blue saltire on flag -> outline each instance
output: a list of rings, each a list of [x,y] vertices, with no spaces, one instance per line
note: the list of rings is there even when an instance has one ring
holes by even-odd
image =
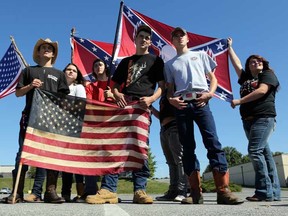
[[[75,63],[79,68],[85,79],[89,81],[93,81],[94,77],[90,74],[92,74],[92,65],[94,61],[94,60],[99,58],[103,60],[107,63],[108,67],[110,65],[112,49],[113,49],[113,45],[112,43],[108,43],[77,37],[76,38],[75,36],[71,38],[71,45],[73,49],[73,63]]]

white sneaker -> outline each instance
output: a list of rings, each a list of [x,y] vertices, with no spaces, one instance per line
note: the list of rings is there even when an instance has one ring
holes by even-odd
[[[175,197],[173,201],[176,202],[181,202],[185,197],[186,199],[186,197],[182,195],[179,195]]]

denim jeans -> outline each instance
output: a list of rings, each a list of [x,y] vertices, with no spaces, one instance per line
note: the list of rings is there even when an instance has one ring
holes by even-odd
[[[281,200],[281,192],[279,180],[277,170],[273,156],[268,143],[268,140],[273,131],[275,127],[275,122],[276,122],[274,117],[270,117],[268,118],[257,118],[253,120],[247,121],[243,120],[243,127],[247,138],[249,142],[248,145],[248,152],[254,168],[255,174],[255,194],[259,197],[264,198],[268,200]]]
[[[23,113],[22,112],[22,116],[20,120],[20,129],[19,133],[18,142],[19,146],[18,151],[16,155],[15,164],[15,168],[12,172],[12,175],[15,180],[16,178],[19,167],[19,163],[21,158],[22,148],[23,150],[24,139],[28,122],[28,116]],[[43,183],[45,179],[46,173],[46,169],[40,168],[36,168],[36,172],[33,186],[32,191],[32,193],[36,195],[37,197],[41,197],[42,192],[43,188]],[[24,173],[26,173],[28,169],[28,165],[24,165],[23,163],[21,172]]]
[[[19,133],[18,142],[19,146],[18,151],[16,154],[15,163],[15,167],[13,171],[12,169],[12,175],[15,180],[18,172],[20,159],[21,159],[21,155],[23,147],[27,124],[28,118],[26,115],[22,114],[22,118],[20,120],[20,129]],[[24,165],[23,163],[21,172],[25,172],[26,173],[28,169],[28,165]]]
[[[184,172],[182,159],[183,155],[183,149],[179,139],[177,125],[173,125],[167,128],[162,127],[160,133],[160,137],[161,145],[169,170],[170,183],[169,187],[169,191],[176,191],[180,193],[186,193],[187,183],[187,177]]]
[[[33,187],[32,189],[32,193],[36,195],[37,197],[41,197],[42,192],[43,188],[43,184],[46,176],[46,169],[42,168],[38,168],[37,166],[36,171]]]
[[[208,103],[203,107],[196,107],[193,102],[189,102],[186,108],[181,110],[177,109],[175,111],[178,129],[179,137],[181,143],[183,147],[183,164],[185,173],[189,176],[194,171],[200,171],[200,166],[199,162],[195,153],[196,145],[194,134],[194,122],[196,123],[200,131],[204,145],[207,150],[207,158],[209,159],[209,163],[212,169],[216,169],[220,172],[227,172],[228,166],[226,158],[225,153],[222,149],[221,143],[219,142],[216,130],[214,119]]]
[[[145,160],[141,170],[135,171],[132,172],[134,189],[133,187],[134,192],[138,190],[146,190],[147,183],[147,179],[150,175],[150,173],[148,165],[148,160]],[[117,192],[117,187],[119,176],[119,174],[107,174],[109,175],[105,175],[102,177],[101,188],[103,188],[115,193]]]

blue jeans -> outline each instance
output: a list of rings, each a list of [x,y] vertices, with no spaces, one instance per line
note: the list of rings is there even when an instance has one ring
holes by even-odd
[[[16,154],[15,163],[15,167],[13,171],[12,169],[12,175],[15,180],[18,172],[19,167],[19,163],[21,158],[22,148],[23,150],[24,139],[28,122],[28,116],[23,113],[22,112],[22,116],[20,120],[20,129],[19,133],[18,142],[19,146],[18,151]],[[27,172],[28,168],[28,165],[24,165],[23,163],[22,168],[21,172],[23,173],[23,174]]]
[[[200,171],[200,166],[199,162],[195,153],[196,145],[194,134],[194,122],[196,123],[200,131],[204,145],[207,150],[207,158],[209,159],[209,163],[212,169],[216,169],[220,172],[227,172],[228,166],[226,158],[225,153],[222,149],[221,143],[219,142],[216,130],[214,119],[208,103],[203,107],[196,107],[193,102],[189,102],[186,108],[181,110],[177,109],[175,111],[178,129],[179,137],[181,143],[183,147],[183,164],[185,173],[189,176],[194,171]]]
[[[150,171],[148,165],[148,160],[146,160],[145,159],[144,164],[141,170],[135,171],[132,172],[134,189],[133,187],[134,192],[138,190],[146,190],[147,183],[147,179],[150,175]],[[104,175],[102,178],[101,187],[110,191],[116,193],[117,189],[118,180],[119,178],[119,174],[107,174],[109,175]]]
[[[160,133],[160,137],[161,145],[169,170],[170,183],[169,187],[169,191],[176,191],[182,194],[186,193],[187,183],[187,177],[184,172],[182,159],[183,155],[183,149],[179,139],[177,126],[176,125],[172,125],[167,128],[162,127]]]
[[[42,168],[40,168],[36,167],[36,172],[33,186],[32,191],[32,193],[36,195],[37,197],[41,197],[42,192],[43,188],[43,184],[46,176],[46,169]]]
[[[28,117],[26,114],[22,113],[22,116],[20,120],[20,129],[18,141],[19,146],[18,151],[16,155],[15,162],[15,168],[12,172],[12,175],[15,180],[16,178],[19,167],[19,163],[21,158],[22,148],[23,150],[24,139],[28,122]],[[32,193],[36,195],[37,197],[41,197],[43,187],[43,183],[45,179],[46,173],[46,169],[40,168],[36,168],[36,172],[33,186],[32,191]],[[26,173],[28,169],[28,165],[26,165],[22,164],[22,168],[21,173],[25,174]]]
[[[147,178],[151,177],[150,176],[150,172],[148,163],[148,159],[145,159],[142,167],[140,170],[134,171],[132,172],[133,184],[133,191],[135,192],[138,190],[146,190],[147,182]],[[115,193],[117,191],[117,187],[119,176],[119,174],[107,174],[102,177],[101,185],[101,189],[103,188]],[[150,114],[150,124],[148,130],[149,134],[150,132],[150,126],[152,122],[152,119]],[[149,139],[148,137],[147,144],[148,146],[149,144]]]
[[[247,138],[249,142],[248,145],[248,152],[254,168],[255,174],[255,192],[256,196],[270,200],[281,200],[281,192],[279,180],[275,162],[268,143],[268,139],[272,133],[275,127],[275,122],[276,122],[274,117],[270,117],[268,118],[257,118],[253,120],[247,121],[243,120],[243,127]]]

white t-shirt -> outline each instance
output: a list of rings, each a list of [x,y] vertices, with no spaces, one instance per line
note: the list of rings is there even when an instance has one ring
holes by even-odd
[[[197,92],[208,91],[209,89],[206,77],[206,73],[207,74],[212,71],[217,65],[215,61],[204,51],[189,51],[189,52],[176,56],[167,62],[165,64],[165,78],[167,83],[174,83],[176,89],[174,96],[178,96],[186,93],[193,92]]]
[[[72,83],[69,87],[70,91],[70,94],[68,95],[75,96],[85,98],[86,98],[86,92],[84,86],[80,84],[76,84]]]

